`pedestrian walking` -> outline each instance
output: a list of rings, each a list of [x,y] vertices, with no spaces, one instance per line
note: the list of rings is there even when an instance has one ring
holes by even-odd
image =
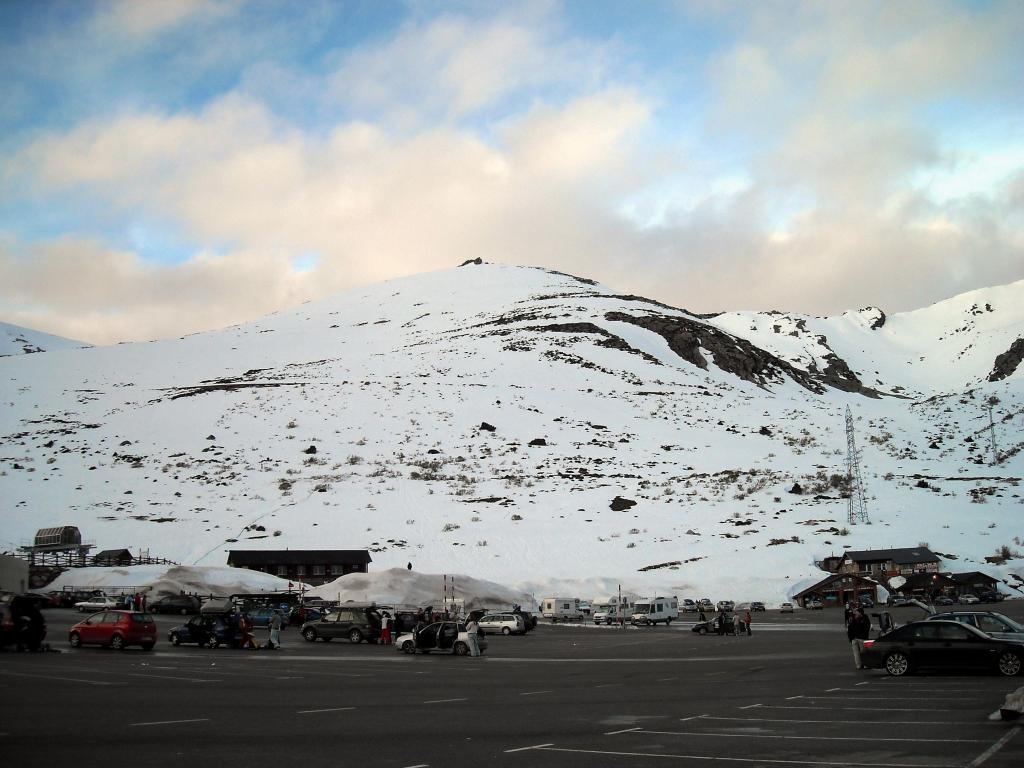
[[[269,637],[267,647],[269,649],[280,649],[281,645],[280,640],[280,633],[282,625],[282,619],[280,611],[275,609],[269,623]]]
[[[854,613],[847,628],[847,633],[851,646],[856,669],[864,669],[861,657],[864,641],[869,638],[871,629],[871,622],[863,610],[858,608]]]
[[[744,614],[743,621],[744,625],[747,636],[751,636],[751,628],[752,618],[751,613],[748,609]]]
[[[479,646],[479,625],[475,618],[470,620],[466,627],[470,650],[470,657],[479,657],[481,654]]]

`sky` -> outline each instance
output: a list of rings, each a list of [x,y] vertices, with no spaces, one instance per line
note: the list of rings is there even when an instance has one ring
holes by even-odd
[[[1,0],[0,28],[0,320],[97,344],[170,337],[227,326],[371,282],[459,265],[466,259],[554,268],[694,311],[774,309],[827,315],[874,304],[889,312],[918,308],[964,291],[1024,279],[1024,2],[1009,2],[674,1],[503,2],[196,0]]]

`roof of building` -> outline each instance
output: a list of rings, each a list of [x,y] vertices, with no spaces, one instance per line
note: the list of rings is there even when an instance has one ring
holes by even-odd
[[[372,561],[368,550],[230,550],[227,562],[234,565],[307,565],[366,564]]]
[[[858,551],[850,550],[844,553],[844,558],[856,562],[876,562],[891,561],[902,564],[910,564],[930,562],[938,562],[940,557],[926,547],[918,547],[916,548],[903,548],[876,550],[866,550]]]
[[[93,560],[113,559],[120,558],[125,556],[134,559],[129,549],[125,548],[117,549],[104,550],[99,552],[93,556]]]
[[[982,572],[972,571],[973,572],[956,573],[950,574],[950,578],[957,583],[967,583],[979,579],[992,583],[999,581],[998,579]]]
[[[948,575],[932,573],[914,573],[906,576],[903,585],[897,588],[890,588],[896,591],[903,591],[951,586],[955,583]]]

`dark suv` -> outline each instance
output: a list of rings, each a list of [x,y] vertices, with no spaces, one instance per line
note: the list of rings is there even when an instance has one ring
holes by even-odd
[[[199,613],[200,607],[200,600],[194,596],[186,595],[169,595],[161,598],[149,604],[148,610],[153,613],[174,613],[183,615]]]
[[[328,642],[336,638],[343,638],[352,643],[359,643],[363,641],[374,643],[378,641],[381,631],[381,616],[374,605],[342,604],[318,620],[305,622],[302,626],[301,632],[305,640],[312,642],[321,639]]]

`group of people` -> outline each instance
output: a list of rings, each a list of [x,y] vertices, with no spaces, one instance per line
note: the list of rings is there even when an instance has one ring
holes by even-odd
[[[730,634],[734,635],[745,634],[749,637],[752,633],[751,629],[752,621],[751,611],[747,610],[742,617],[735,615],[722,609],[714,621],[714,626],[716,634],[723,635]],[[703,608],[700,608],[698,616],[698,622],[705,623],[708,621]]]
[[[128,611],[139,612],[145,612],[148,604],[148,598],[146,594],[137,592],[136,593],[126,595],[124,599],[126,608]]]

